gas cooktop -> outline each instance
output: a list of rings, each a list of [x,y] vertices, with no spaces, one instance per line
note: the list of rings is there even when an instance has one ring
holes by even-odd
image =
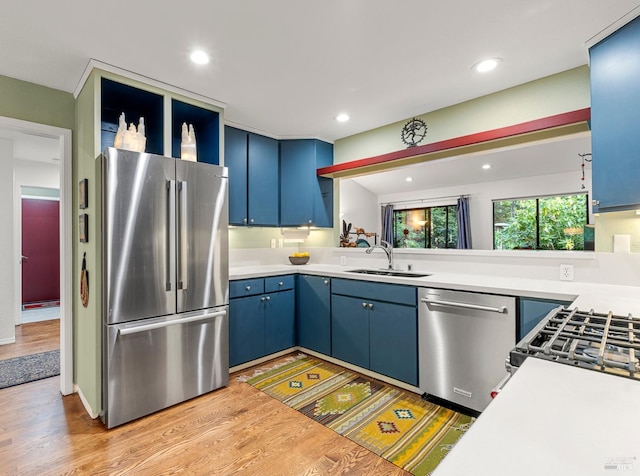
[[[640,319],[631,315],[623,316],[597,313],[593,311],[585,312],[574,309],[557,308],[549,313],[510,353],[507,366],[512,374],[528,356],[599,371],[607,372],[626,377],[640,380]]]

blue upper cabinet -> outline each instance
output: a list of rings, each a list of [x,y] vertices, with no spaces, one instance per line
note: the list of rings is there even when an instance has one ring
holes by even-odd
[[[302,140],[286,140],[280,141],[280,222],[282,226],[291,226],[310,225],[320,227],[333,227],[333,183],[332,179],[316,176],[316,169],[328,166],[333,164],[333,145],[319,140],[304,139]]]
[[[227,126],[225,126],[225,165],[229,170],[229,223],[236,225],[263,226],[277,226],[279,222],[279,169],[278,144],[276,140]]]
[[[640,208],[640,188],[637,177],[640,176],[640,136],[638,132],[640,125],[640,16],[614,33],[590,48],[591,120],[592,135],[593,199],[599,203],[594,211],[605,212]]]
[[[254,134],[249,132],[248,141],[248,195],[249,225],[275,226],[279,225],[279,149],[277,140]]]
[[[230,224],[245,224],[248,220],[247,214],[248,210],[247,183],[247,132],[237,129],[231,127],[225,126],[224,164],[228,169],[229,178],[228,185],[229,221]]]

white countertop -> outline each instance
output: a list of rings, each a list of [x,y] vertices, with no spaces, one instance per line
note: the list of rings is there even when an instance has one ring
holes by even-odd
[[[463,475],[486,476],[538,476],[542,475],[587,476],[625,474],[640,474],[640,381],[533,358],[528,358],[503,389],[434,472],[434,476],[458,476]],[[618,463],[625,465],[617,468],[606,467]]]
[[[358,266],[348,266],[313,264],[296,266],[288,264],[280,265],[261,265],[230,268],[230,280],[297,273],[410,285],[518,296],[566,300],[573,301],[572,306],[586,311],[593,309],[597,312],[605,313],[611,311],[616,314],[640,316],[640,287],[578,282],[556,281],[539,279],[507,278],[491,275],[442,273],[438,272],[426,277],[418,278],[411,278],[380,276],[352,273],[347,270],[358,269]]]

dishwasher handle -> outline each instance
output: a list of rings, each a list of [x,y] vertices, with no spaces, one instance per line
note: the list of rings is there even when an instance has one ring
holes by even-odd
[[[443,306],[476,310],[486,311],[504,314],[507,310],[506,306],[495,307],[472,304],[457,302],[430,299],[422,298],[421,301],[428,305],[429,304],[433,304]]]

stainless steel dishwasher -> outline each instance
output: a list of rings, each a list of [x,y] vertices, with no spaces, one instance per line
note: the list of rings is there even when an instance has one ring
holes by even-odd
[[[505,375],[505,359],[515,344],[515,330],[516,322],[514,297],[425,288],[419,288],[419,388],[425,393],[480,412],[484,410],[491,400],[490,391]]]

